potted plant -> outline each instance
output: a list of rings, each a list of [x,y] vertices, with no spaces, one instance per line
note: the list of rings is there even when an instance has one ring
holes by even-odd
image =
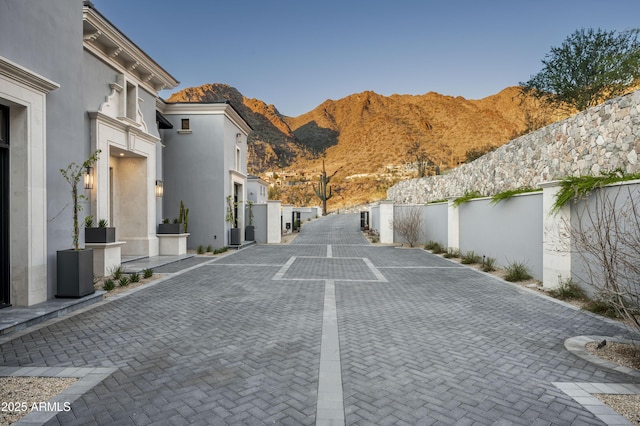
[[[241,245],[241,229],[237,228],[237,224],[235,212],[236,203],[232,202],[232,196],[230,195],[226,197],[227,203],[227,214],[225,220],[231,225],[230,234],[229,245]]]
[[[108,221],[105,219],[100,219],[98,222],[98,228],[94,227],[93,216],[87,216],[85,219],[85,243],[112,243],[116,241],[115,234],[115,227],[108,227]]]
[[[173,224],[172,222],[171,224],[169,218],[165,218],[162,223],[158,224],[158,234],[179,234],[181,230],[181,225],[178,221],[178,218],[174,218]]]
[[[79,233],[78,214],[82,208],[80,201],[86,199],[84,195],[78,193],[78,184],[86,169],[94,164],[98,159],[101,151],[97,149],[83,164],[79,165],[74,162],[70,163],[65,169],[60,169],[61,174],[71,187],[73,214],[72,249],[57,251],[57,297],[82,297],[94,292],[93,279],[93,249],[79,249]]]
[[[179,218],[174,218],[172,224],[167,217],[158,226],[158,234],[175,234],[188,233],[188,221],[189,209],[185,209],[183,201],[180,201],[180,209]]]
[[[254,216],[252,211],[253,201],[249,200],[248,202],[247,200],[248,212],[248,221],[249,223],[247,227],[246,225],[245,232],[245,239],[248,241],[255,241],[255,228],[253,224]]]

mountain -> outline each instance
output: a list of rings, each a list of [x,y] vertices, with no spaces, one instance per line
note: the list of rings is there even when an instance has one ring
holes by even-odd
[[[227,99],[254,129],[249,138],[249,172],[263,176],[269,171],[277,173],[283,201],[299,205],[318,203],[311,186],[321,169],[321,160],[325,161],[328,174],[336,173],[332,181],[336,196],[328,203],[334,208],[369,202],[385,197],[387,188],[399,180],[415,176],[416,171],[410,166],[411,160],[407,153],[411,145],[417,142],[433,164],[443,171],[464,162],[469,151],[490,149],[502,145],[518,135],[565,117],[562,113],[546,109],[532,98],[523,98],[518,87],[509,87],[494,95],[478,100],[447,96],[432,92],[421,95],[401,95],[383,96],[371,91],[354,94],[338,100],[327,100],[311,111],[297,117],[287,117],[280,114],[275,107],[256,99],[245,98],[237,89],[221,84],[210,84],[199,87],[186,89],[171,96],[167,101],[212,101]]]

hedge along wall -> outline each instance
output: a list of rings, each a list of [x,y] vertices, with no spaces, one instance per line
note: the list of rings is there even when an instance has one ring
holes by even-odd
[[[540,183],[572,175],[597,175],[601,172],[621,168],[630,173],[640,171],[640,90],[628,95],[616,98],[582,112],[574,116],[513,140],[481,158],[452,170],[447,174],[403,181],[390,188],[387,193],[388,199],[400,204],[423,204],[430,201],[460,196],[467,192],[476,191],[489,196],[507,190],[525,186],[536,187]]]

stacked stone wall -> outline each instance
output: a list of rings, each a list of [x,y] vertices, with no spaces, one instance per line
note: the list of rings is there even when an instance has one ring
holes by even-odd
[[[497,149],[474,161],[456,168],[446,174],[399,182],[388,190],[386,198],[400,204],[420,204],[447,198],[460,196],[468,192],[477,191],[484,195],[490,196],[503,191],[527,186],[536,187],[543,182],[570,176],[595,175],[620,168],[629,173],[640,172],[640,90],[628,95],[616,98],[582,112],[574,116],[513,140]]]

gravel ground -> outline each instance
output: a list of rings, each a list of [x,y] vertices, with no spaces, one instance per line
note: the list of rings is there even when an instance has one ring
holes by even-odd
[[[640,370],[640,347],[628,344],[624,344],[613,342],[608,342],[605,346],[600,349],[597,349],[597,342],[586,344],[586,349],[591,353],[601,358],[633,369]]]
[[[28,377],[27,377],[0,377],[0,425],[9,425],[17,421],[29,413],[35,404],[47,401],[64,390],[79,379],[75,378]]]
[[[623,416],[633,424],[640,424],[640,395],[622,395],[600,394],[594,394],[594,396]]]

